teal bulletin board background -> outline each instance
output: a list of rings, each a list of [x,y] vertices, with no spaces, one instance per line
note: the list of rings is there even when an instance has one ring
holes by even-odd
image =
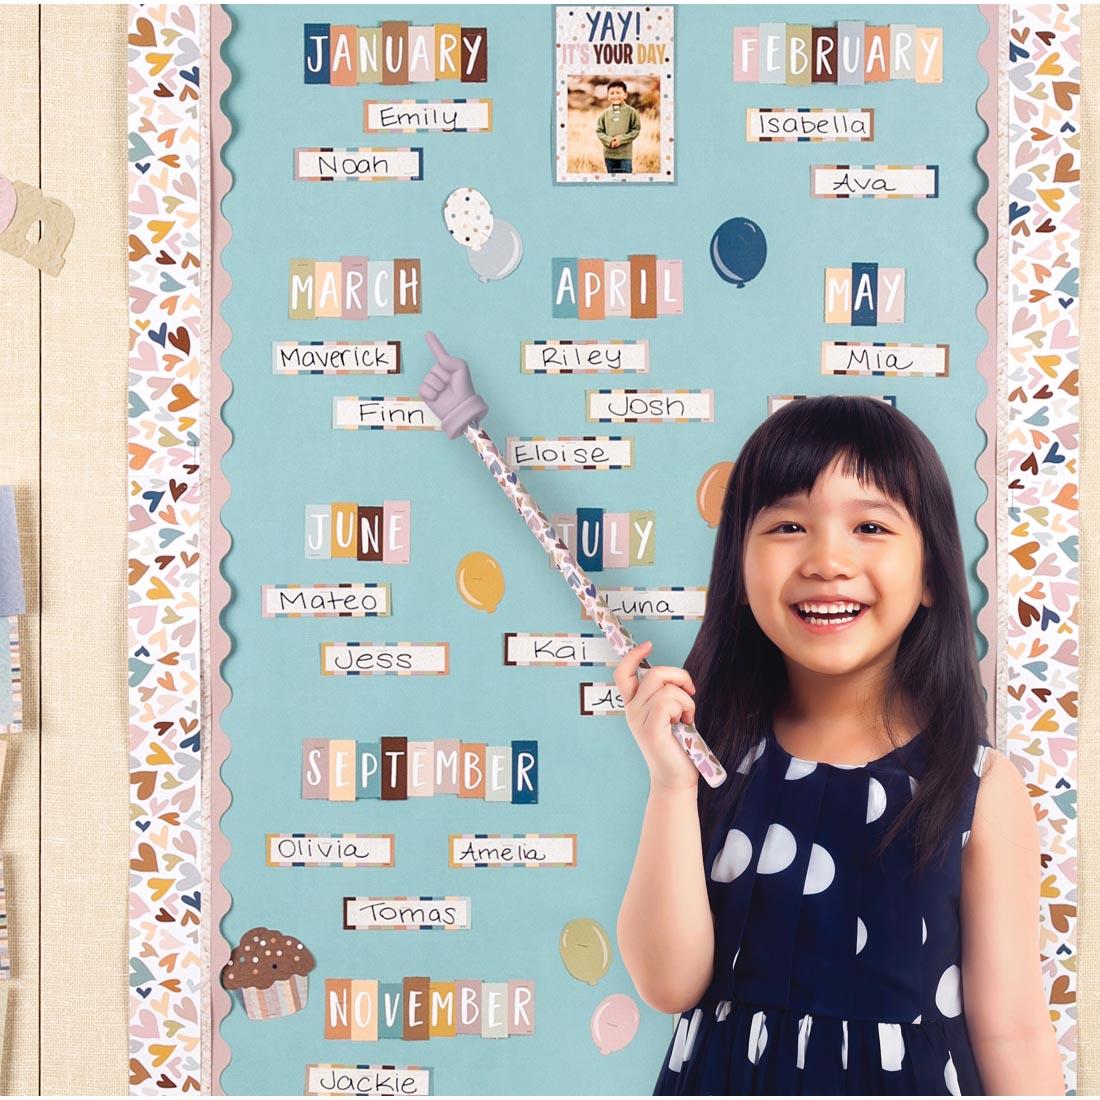
[[[220,1083],[228,1093],[301,1093],[307,1062],[413,1064],[431,1067],[434,1093],[650,1093],[673,1021],[639,1001],[619,956],[595,988],[571,978],[557,953],[560,928],[573,917],[595,917],[612,936],[634,853],[648,786],[644,763],[622,718],[580,718],[577,683],[611,680],[612,668],[504,668],[503,632],[592,631],[577,602],[469,446],[437,432],[337,431],[330,426],[334,395],[413,395],[429,362],[422,335],[429,328],[470,364],[491,410],[484,424],[501,449],[508,435],[633,435],[635,468],[615,471],[526,471],[522,478],[548,516],[586,506],[656,510],[656,564],[595,575],[601,586],[707,585],[714,533],[695,510],[698,479],[716,460],[731,459],[767,411],[768,394],[891,393],[938,447],[954,485],[975,613],[988,598],[973,569],[987,543],[974,518],[986,495],[974,465],[985,441],[974,414],[986,391],[974,365],[987,337],[974,315],[986,286],[973,261],[987,234],[974,212],[987,183],[974,158],[987,132],[974,107],[987,81],[976,60],[988,26],[975,6],[680,6],[676,13],[676,183],[668,185],[553,184],[553,9],[549,6],[231,6],[235,29],[223,51],[234,75],[224,106],[235,128],[223,154],[235,181],[223,207],[234,233],[222,256],[233,285],[223,311],[233,336],[222,363],[234,386],[223,414],[235,440],[222,465],[233,490],[222,515],[233,541],[223,568],[235,594],[223,620],[234,647],[222,670],[234,694],[222,720],[233,750],[222,772],[233,802],[220,823],[233,848],[222,878],[234,901],[222,929],[231,944],[260,923],[299,936],[317,957],[306,1010],[279,1020],[251,1022],[237,1003],[221,1027],[233,1058]],[[489,28],[489,82],[392,87],[370,97],[486,96],[494,100],[492,133],[362,134],[362,89],[302,84],[303,23],[377,24],[382,18]],[[522,807],[442,796],[401,802],[301,800],[300,747],[304,737],[376,739],[383,735],[487,741],[538,739],[540,803]],[[734,84],[731,71],[732,27],[774,21],[832,25],[843,18],[944,28],[944,84],[888,83],[853,89]],[[396,981],[408,975],[536,982],[534,1036],[342,1043],[323,1039],[323,982],[328,976]],[[626,257],[639,251],[683,261],[684,314],[655,320],[555,321],[550,314],[552,256]],[[287,320],[289,258],[421,257],[423,313],[361,322]],[[305,506],[343,500],[377,505],[390,498],[413,502],[410,565],[304,560]],[[873,331],[823,324],[823,269],[866,259],[907,269],[906,323]],[[481,285],[443,224],[443,200],[457,186],[477,187],[525,239],[524,260],[507,280]],[[597,376],[527,376],[517,370],[520,340],[550,338],[648,338],[651,373],[620,382]],[[751,145],[744,140],[746,106],[875,106],[874,143]],[[423,145],[424,180],[410,183],[295,183],[292,148],[330,145]],[[393,378],[274,377],[271,341],[400,339],[405,370]],[[394,832],[396,867],[364,870],[265,868],[263,835],[267,832]],[[448,870],[448,832],[578,832],[577,868]],[[471,896],[472,930],[455,932],[346,932],[340,927],[343,894]],[[714,423],[595,425],[586,423],[584,390],[616,385],[715,389]],[[839,378],[820,375],[821,340],[861,339],[950,344],[949,378]],[[393,587],[390,619],[261,619],[261,584],[387,581]],[[811,200],[810,163],[940,164],[938,200]],[[450,641],[448,677],[321,677],[321,640]],[[707,257],[714,228],[738,214],[756,221],[768,238],[768,264],[743,290],[721,281]],[[475,549],[493,554],[506,573],[506,595],[493,615],[472,611],[453,582],[459,558]],[[588,1037],[589,1017],[605,995],[633,994],[643,1017],[632,1045],[604,1057]],[[653,663],[682,664],[699,624],[634,620],[631,633],[654,641]]]

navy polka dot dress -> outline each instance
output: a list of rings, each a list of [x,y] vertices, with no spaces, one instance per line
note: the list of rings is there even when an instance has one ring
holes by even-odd
[[[876,761],[847,766],[806,761],[786,753],[770,728],[737,768],[747,778],[742,805],[715,833],[705,857],[709,902],[716,918],[715,975],[702,1001],[679,1016],[653,1095],[901,1094],[984,1095],[963,1014],[959,910],[962,850],[967,840],[988,745],[979,747],[946,859],[915,874],[911,830],[904,826],[878,860],[868,859],[899,812],[912,797],[923,771],[923,734]]]

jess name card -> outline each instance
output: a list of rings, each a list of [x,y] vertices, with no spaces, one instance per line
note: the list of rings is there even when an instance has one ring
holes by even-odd
[[[400,676],[423,675],[449,675],[449,642],[414,643],[410,642],[384,643],[350,641],[352,642],[322,642],[320,646],[321,654],[321,673],[325,676],[348,676],[394,674]]]

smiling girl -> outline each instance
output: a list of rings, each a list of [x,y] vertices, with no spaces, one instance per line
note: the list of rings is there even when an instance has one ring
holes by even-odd
[[[728,484],[715,546],[705,616],[684,668],[656,666],[639,682],[635,673],[650,643],[631,649],[615,670],[629,725],[650,769],[650,789],[635,862],[617,921],[619,949],[640,995],[653,1007],[678,1016],[654,1094],[1065,1094],[1058,1052],[1047,1008],[1039,960],[1039,846],[1030,797],[1015,767],[989,744],[961,543],[948,476],[928,437],[889,403],[871,397],[828,396],[791,401],[769,417],[745,443]],[[673,722],[696,723],[731,775],[724,787],[710,789],[670,733]]]

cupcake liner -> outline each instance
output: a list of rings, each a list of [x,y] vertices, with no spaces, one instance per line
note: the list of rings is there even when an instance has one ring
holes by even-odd
[[[237,990],[242,1004],[248,1017],[255,1020],[278,1018],[290,1015],[306,1007],[308,995],[308,975],[294,975],[287,979],[276,981],[268,989],[258,989],[254,987],[245,987]]]

